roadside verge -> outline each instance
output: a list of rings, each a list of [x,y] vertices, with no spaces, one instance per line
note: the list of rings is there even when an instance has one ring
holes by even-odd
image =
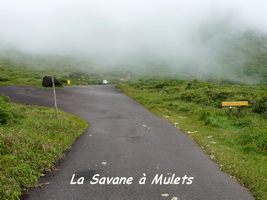
[[[37,186],[39,178],[44,175],[45,172],[51,170],[54,166],[56,162],[64,157],[64,151],[70,148],[74,141],[83,133],[84,133],[88,126],[87,122],[73,115],[60,111],[56,117],[54,109],[36,106],[29,106],[14,104],[10,102],[8,98],[0,96],[0,186],[0,199],[19,199],[25,189]]]

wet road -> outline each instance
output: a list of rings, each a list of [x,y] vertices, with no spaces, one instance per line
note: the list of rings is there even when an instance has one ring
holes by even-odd
[[[253,199],[250,193],[227,175],[221,172],[218,166],[210,160],[192,140],[191,138],[181,132],[163,119],[159,118],[134,101],[118,91],[112,86],[83,86],[57,89],[58,103],[59,107],[67,112],[73,113],[89,121],[91,127],[76,141],[71,150],[66,153],[65,159],[58,164],[56,169],[49,173],[39,181],[43,183],[49,183],[40,188],[32,189],[24,195],[23,199],[36,200],[133,200],[167,199],[180,200],[248,200]],[[52,90],[48,89],[27,87],[1,87],[0,94],[8,94],[15,102],[38,105],[53,106]],[[134,177],[133,184],[129,185],[111,185],[89,184],[94,173],[104,177]],[[181,184],[156,185],[150,184],[156,174],[162,174],[166,177],[171,177],[174,173],[176,177],[194,177],[192,184]],[[77,177],[85,177],[84,185],[71,185],[70,181],[73,174]],[[142,176],[146,173],[146,184],[142,185],[137,183]]]

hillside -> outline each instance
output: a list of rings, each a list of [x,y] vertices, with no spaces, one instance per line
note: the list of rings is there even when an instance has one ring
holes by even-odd
[[[267,83],[267,36],[263,33],[250,30],[237,30],[228,25],[222,23],[218,23],[202,28],[191,37],[190,51],[186,49],[184,54],[177,53],[176,58],[172,60],[166,60],[156,57],[147,56],[148,54],[144,52],[144,55],[131,58],[128,64],[124,64],[120,63],[116,64],[101,64],[97,62],[92,58],[56,55],[51,55],[29,54],[20,52],[16,50],[4,50],[0,51],[0,85],[3,85],[9,74],[4,71],[16,71],[24,77],[30,76],[32,78],[25,80],[26,84],[35,85],[34,79],[38,79],[48,73],[57,74],[62,78],[76,72],[81,72],[86,74],[95,81],[86,81],[82,84],[98,83],[102,78],[108,77],[108,79],[118,79],[124,75],[129,69],[138,78],[146,76],[161,76],[182,79],[194,79],[233,82],[238,82],[250,84],[261,83]],[[14,83],[22,82],[18,80]]]

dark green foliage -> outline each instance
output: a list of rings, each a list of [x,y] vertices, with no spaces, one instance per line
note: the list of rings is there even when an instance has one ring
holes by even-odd
[[[158,89],[162,89],[167,85],[163,83],[158,83],[160,84],[156,84],[153,88]]]
[[[267,152],[267,133],[264,133],[256,131],[252,129],[248,132],[245,132],[240,134],[238,137],[237,141],[242,145],[242,149],[246,151],[247,152],[257,152],[259,151],[263,153]]]
[[[238,119],[235,121],[233,123],[234,126],[242,128],[249,127],[250,127],[250,126],[252,123],[252,121],[248,119],[241,119],[243,118],[239,119],[241,118]]]
[[[89,75],[88,74],[84,72],[76,71],[77,72],[73,72],[69,74],[69,78],[74,79],[83,79],[81,80],[89,79]]]
[[[0,125],[3,124],[1,125],[8,123],[8,122],[12,122],[17,118],[18,118],[19,115],[16,111],[15,113],[15,109],[13,105],[9,102],[9,98],[5,96],[0,96]]]
[[[190,90],[192,91],[181,92],[179,95],[179,99],[187,102],[194,102],[199,104],[203,104],[207,105],[211,103],[211,98],[210,100],[208,96],[195,91]]]
[[[6,77],[0,76],[0,82],[5,82],[10,80]]]
[[[58,80],[60,81],[60,82],[64,84],[67,84],[67,79],[63,78],[62,78]]]
[[[263,97],[260,99],[253,102],[253,111],[256,113],[262,114],[266,114],[267,112],[267,96]]]
[[[186,85],[185,90],[195,90],[201,88],[209,88],[212,86],[206,82],[204,82],[195,80],[193,81],[188,81],[188,83]]]
[[[210,118],[211,113],[209,111],[205,111],[201,113],[200,120],[206,121],[208,118],[209,116]]]

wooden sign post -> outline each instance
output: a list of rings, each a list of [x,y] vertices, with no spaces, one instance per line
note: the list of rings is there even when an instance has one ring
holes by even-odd
[[[238,109],[237,116],[240,117],[241,113],[241,107],[245,107],[248,106],[248,101],[236,101],[228,102],[224,101],[223,103],[222,101],[222,107],[229,107],[229,113],[227,114],[231,115],[232,111],[233,106],[234,107],[237,107]]]
[[[51,76],[53,89],[54,101],[54,105],[56,113],[56,115],[58,115],[58,111],[57,102],[56,92],[55,85],[54,76]]]

